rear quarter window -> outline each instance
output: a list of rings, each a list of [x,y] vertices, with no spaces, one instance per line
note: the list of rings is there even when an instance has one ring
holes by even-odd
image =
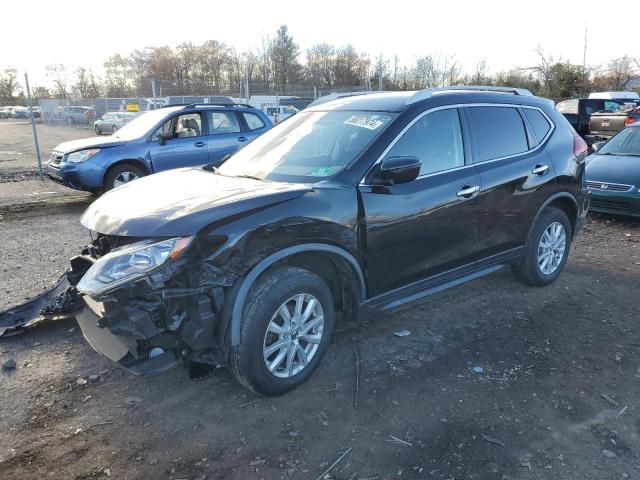
[[[552,127],[547,119],[539,110],[535,109],[527,108],[523,108],[524,113],[532,129],[537,140],[536,144],[538,144],[545,138]]]
[[[481,106],[483,107],[467,107],[466,111],[472,138],[476,153],[474,163],[482,162],[526,152],[529,148],[524,123],[516,107]]]

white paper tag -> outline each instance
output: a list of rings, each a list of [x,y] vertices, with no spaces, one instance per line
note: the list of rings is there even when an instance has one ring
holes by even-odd
[[[350,125],[368,129],[370,130],[374,130],[380,127],[384,122],[380,120],[373,119],[363,116],[354,115],[348,119],[343,123],[346,125]]]

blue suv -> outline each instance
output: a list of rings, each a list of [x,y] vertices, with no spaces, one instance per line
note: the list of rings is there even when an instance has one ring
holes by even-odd
[[[209,164],[216,166],[225,158],[253,139],[272,127],[272,123],[262,111],[247,105],[237,104],[223,105],[197,104],[184,106],[171,106],[145,113],[120,129],[112,136],[83,139],[62,143],[55,148],[48,163],[47,173],[52,179],[72,188],[98,193],[106,191],[146,175],[176,168]]]

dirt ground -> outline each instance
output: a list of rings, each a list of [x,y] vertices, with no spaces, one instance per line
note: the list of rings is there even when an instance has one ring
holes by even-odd
[[[36,177],[38,170],[33,135],[30,120],[18,119],[0,119],[0,184],[7,182],[16,181]],[[48,161],[52,151],[58,144],[66,141],[95,136],[92,126],[71,126],[37,123],[36,126],[43,165]]]
[[[315,375],[298,390],[277,399],[248,395],[223,368],[200,380],[191,380],[183,367],[152,377],[135,377],[116,368],[87,345],[73,321],[45,323],[24,334],[0,340],[0,362],[15,358],[17,369],[0,374],[0,479],[14,479],[290,479],[315,479],[345,452],[349,452],[326,478],[341,479],[640,479],[640,222],[596,215],[574,244],[568,266],[555,284],[545,288],[524,287],[506,270],[375,318],[355,329],[341,328]],[[77,221],[82,208],[78,206],[37,216],[30,212],[0,221],[0,310],[49,285],[89,237]],[[412,332],[403,338],[392,335],[401,329]],[[355,348],[359,354],[359,369],[355,361]],[[356,404],[356,369],[359,377]]]

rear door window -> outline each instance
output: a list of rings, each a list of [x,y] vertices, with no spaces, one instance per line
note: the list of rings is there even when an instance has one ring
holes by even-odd
[[[526,132],[523,121],[516,107],[480,106],[466,108],[469,126],[476,153],[474,161],[476,163],[514,155],[525,152],[529,149]]]
[[[240,125],[239,120],[234,111],[208,111],[209,129],[209,134],[214,135],[240,132]]]
[[[537,139],[536,144],[540,143],[546,136],[551,129],[551,125],[547,119],[539,110],[530,108],[523,108],[523,111],[532,128]]]

